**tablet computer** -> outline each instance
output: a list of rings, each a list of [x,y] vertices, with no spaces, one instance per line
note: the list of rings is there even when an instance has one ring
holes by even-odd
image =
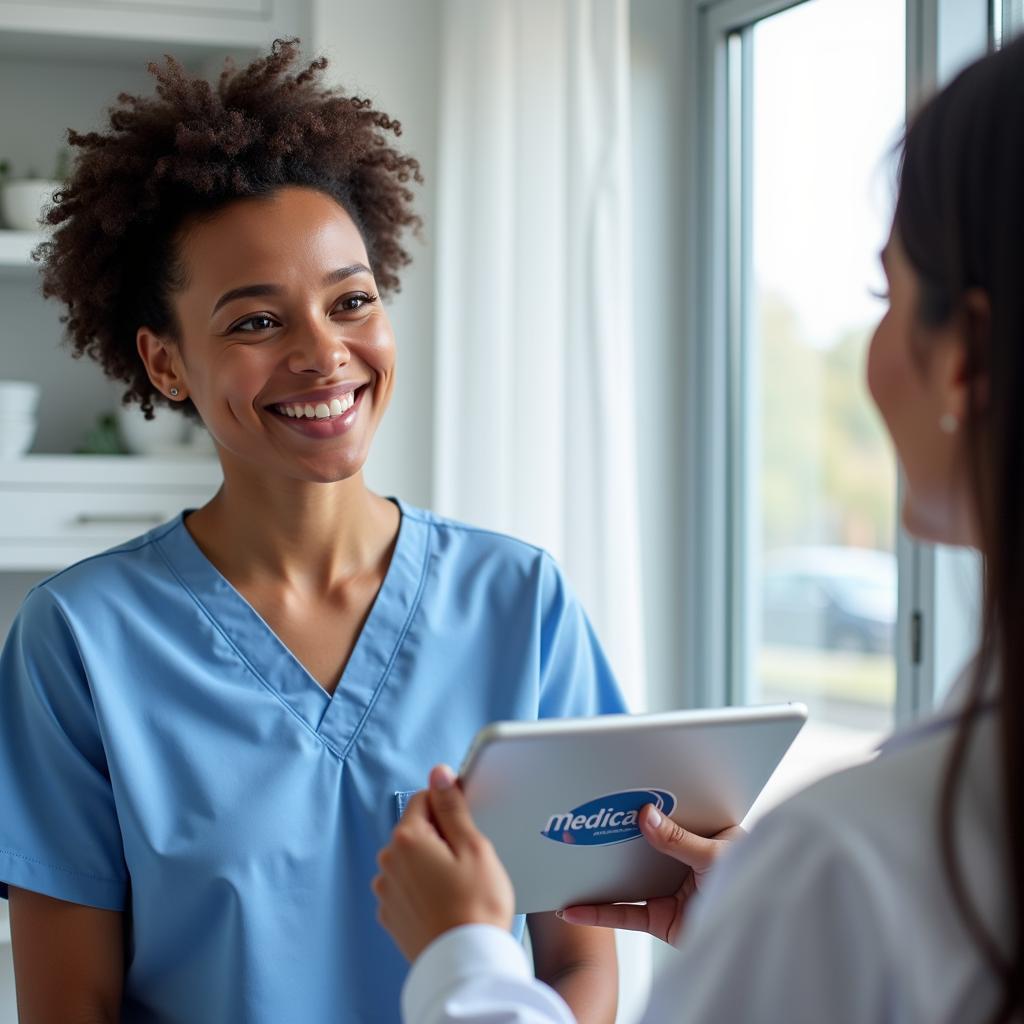
[[[637,815],[650,802],[687,829],[708,837],[741,822],[806,720],[807,707],[796,703],[774,706],[492,723],[477,734],[460,771],[463,789],[478,827],[493,843],[515,886],[517,913],[550,911],[577,904],[639,901],[675,893],[688,869],[652,849],[639,831]]]

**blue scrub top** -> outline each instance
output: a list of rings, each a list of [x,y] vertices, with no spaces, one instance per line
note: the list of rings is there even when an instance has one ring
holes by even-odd
[[[127,544],[77,564],[34,588],[18,614],[0,658],[0,878],[5,883],[79,904],[128,912],[128,953],[122,1021],[169,1024],[397,1021],[406,962],[376,920],[370,885],[378,850],[387,842],[408,793],[421,788],[433,763],[459,764],[477,730],[488,721],[620,712],[625,706],[587,618],[549,555],[525,543],[453,522],[400,503],[401,525],[389,570],[333,696],[329,696],[196,546],[181,517]]]

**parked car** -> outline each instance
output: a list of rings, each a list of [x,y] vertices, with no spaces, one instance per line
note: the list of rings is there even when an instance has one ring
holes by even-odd
[[[810,546],[775,551],[764,557],[762,580],[762,639],[765,644],[799,646],[868,653],[887,653],[892,652],[897,609],[897,572],[895,555],[878,550],[835,546]]]

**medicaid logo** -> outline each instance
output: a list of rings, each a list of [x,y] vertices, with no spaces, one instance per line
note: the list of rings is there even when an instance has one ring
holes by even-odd
[[[639,811],[647,804],[652,804],[666,816],[671,814],[677,804],[674,795],[667,791],[651,789],[632,789],[599,797],[568,811],[551,816],[541,834],[554,841],[570,845],[589,846],[611,845],[633,840],[641,836],[638,821]]]

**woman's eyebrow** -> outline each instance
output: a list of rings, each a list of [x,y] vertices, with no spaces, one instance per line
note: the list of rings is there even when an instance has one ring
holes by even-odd
[[[221,295],[214,305],[211,311],[211,317],[222,307],[227,303],[239,298],[243,298],[281,295],[284,289],[280,285],[270,284],[251,284],[232,289]],[[370,273],[369,267],[357,262],[337,269],[330,272],[322,278],[322,285],[326,287],[339,282],[358,273]]]
[[[253,284],[232,289],[224,293],[216,302],[211,312],[211,318],[223,306],[234,299],[250,297],[273,296],[281,294],[283,290],[280,286],[269,284]]]
[[[369,268],[361,263],[357,262],[328,273],[323,279],[322,284],[326,286],[337,283],[349,277],[359,273],[371,273]]]

